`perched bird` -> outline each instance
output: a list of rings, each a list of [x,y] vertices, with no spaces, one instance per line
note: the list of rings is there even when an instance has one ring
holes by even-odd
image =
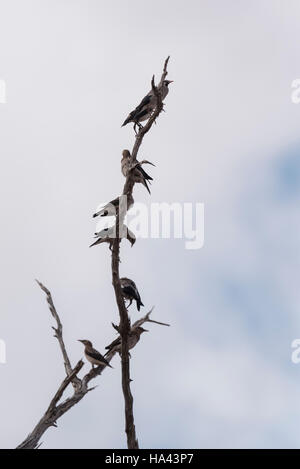
[[[92,343],[88,340],[79,340],[79,342],[83,343],[85,347],[84,354],[85,352],[85,356],[90,363],[92,364],[92,368],[94,368],[94,366],[104,365],[112,368],[112,367],[106,359],[95,349],[93,347]]]
[[[124,207],[128,210],[133,205],[134,201],[134,200],[131,194],[127,195],[123,195],[119,197],[118,197],[107,204],[97,212],[93,215],[94,218],[98,216],[102,217],[109,216],[115,216],[118,210],[119,210],[120,200],[123,206],[124,203]]]
[[[141,334],[144,332],[148,332],[148,330],[144,329],[145,328],[139,326],[134,328],[129,332],[128,341],[128,346],[129,350],[133,348],[137,343],[140,339]],[[109,353],[113,351],[116,352],[121,353],[121,338],[120,336],[112,342],[109,346],[105,347],[108,351],[105,354],[105,356],[109,354]]]
[[[124,298],[130,301],[129,306],[130,306],[135,299],[137,307],[138,311],[140,311],[140,307],[145,305],[141,302],[141,298],[137,288],[135,282],[130,279],[126,278],[122,278],[120,279],[122,291]]]
[[[152,89],[147,95],[146,95],[138,106],[131,112],[122,125],[123,126],[127,125],[128,123],[133,122],[137,125],[141,127],[140,122],[146,120],[150,117],[152,113],[155,109],[157,101],[157,99]],[[162,101],[165,99],[169,91],[169,84],[173,82],[172,80],[165,80],[158,85],[158,91],[161,93]]]
[[[112,250],[112,248],[113,242],[116,237],[115,229],[115,225],[114,227],[106,228],[97,233],[95,233],[95,238],[98,238],[97,239],[94,243],[90,245],[90,247],[103,243],[109,243],[109,249]],[[131,244],[132,247],[136,241],[136,238],[133,232],[128,229],[126,225],[123,225],[122,230],[122,236],[120,236],[121,239],[125,238],[129,239],[128,240]]]
[[[147,181],[153,181],[153,178],[146,173],[142,167],[142,163],[146,163],[150,164],[154,166],[153,163],[149,162],[146,160],[142,161],[144,162],[136,162],[139,164],[136,164],[134,169],[132,170],[135,183],[142,183],[146,188],[150,195],[150,192],[151,194]],[[129,151],[130,150],[123,150],[122,154],[121,165],[122,174],[126,177],[127,177],[130,170],[130,161],[131,155]]]

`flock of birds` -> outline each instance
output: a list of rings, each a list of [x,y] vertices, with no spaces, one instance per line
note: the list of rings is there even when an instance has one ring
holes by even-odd
[[[131,155],[129,150],[123,150],[121,162],[121,171],[126,179],[131,170],[133,177],[135,183],[143,184],[146,189],[150,193],[149,185],[153,179],[143,168],[143,164],[155,165],[146,160],[136,162],[134,168],[131,168]],[[156,107],[157,103],[157,99],[152,89],[143,99],[140,103],[128,116],[121,127],[134,122],[134,131],[136,131],[136,126],[142,128],[141,122],[150,118]],[[105,357],[112,351],[121,353],[121,337],[119,337],[106,347],[107,351],[104,356],[94,348],[92,342],[88,340],[79,340],[85,347],[84,351],[86,359],[91,363],[92,367],[102,365],[112,367]],[[124,277],[120,279],[122,292],[124,299],[129,301],[128,308],[135,300],[138,312],[140,307],[144,306],[135,282],[128,278]],[[105,243],[109,243],[109,249],[112,250],[113,242],[116,235],[115,231],[117,227],[113,226],[95,233],[96,240],[90,247]],[[116,216],[120,207],[120,198],[118,197],[107,204],[92,216],[95,217],[101,217]],[[139,340],[142,333],[148,331],[142,327],[139,326],[131,329],[128,339],[128,346],[129,350],[133,348]],[[157,86],[163,102],[169,91],[169,84],[173,82],[172,80],[164,80]],[[122,229],[123,231],[119,234],[120,238],[126,238],[133,245],[136,240],[135,235],[123,224]],[[131,193],[126,198],[127,210],[133,205],[134,201]]]

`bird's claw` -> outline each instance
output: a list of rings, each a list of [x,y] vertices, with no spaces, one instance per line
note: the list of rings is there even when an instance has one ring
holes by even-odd
[[[135,134],[137,135],[138,133],[136,130],[137,125],[140,131],[143,127],[139,122],[135,122],[134,124],[134,128],[133,126]]]

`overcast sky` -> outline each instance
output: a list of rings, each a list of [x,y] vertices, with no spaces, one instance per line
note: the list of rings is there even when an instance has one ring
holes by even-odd
[[[197,251],[186,250],[183,240],[139,239],[133,249],[122,243],[121,273],[136,280],[147,312],[155,304],[154,319],[171,323],[171,329],[149,324],[150,331],[132,352],[132,384],[138,440],[143,448],[300,448],[300,367],[291,362],[291,342],[300,336],[299,250],[300,148],[300,106],[291,103],[291,82],[300,76],[299,49],[299,1],[247,0],[154,0],[150,3],[139,0],[0,0],[0,79],[6,80],[7,104],[0,104],[1,191],[1,253],[0,338],[7,343],[7,363],[1,366],[0,447],[13,448],[22,441],[38,421],[63,378],[64,371],[59,349],[51,331],[52,321],[43,295],[33,280],[37,278],[50,288],[65,329],[65,339],[73,365],[84,355],[79,339],[88,337],[101,352],[115,335],[110,322],[119,320],[111,282],[109,250],[104,246],[88,249],[96,225],[91,215],[100,202],[119,196],[124,180],[120,170],[121,151],[135,143],[132,126],[120,127],[126,116],[149,90],[152,73],[159,77],[164,59],[170,54],[169,78],[175,80],[166,99],[166,109],[144,141],[139,157],[154,161],[151,199],[143,187],[135,187],[135,199],[140,202],[197,202],[205,204],[205,246]],[[113,358],[113,367],[96,380],[99,386],[43,436],[43,448],[124,448],[125,440],[119,357]],[[129,310],[133,321],[139,316],[134,306]]]

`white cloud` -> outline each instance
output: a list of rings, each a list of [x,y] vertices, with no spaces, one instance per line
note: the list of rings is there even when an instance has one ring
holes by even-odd
[[[0,19],[0,77],[5,76],[9,92],[9,102],[0,108],[2,169],[1,174],[2,225],[1,274],[1,338],[7,342],[7,365],[1,367],[0,447],[15,447],[34,426],[64,374],[58,348],[51,334],[51,320],[43,296],[32,280],[37,277],[50,288],[65,326],[66,339],[74,363],[83,353],[76,340],[84,333],[101,349],[114,336],[109,322],[118,320],[110,278],[110,257],[103,247],[87,249],[95,227],[91,216],[99,201],[117,197],[123,182],[120,167],[121,149],[132,146],[133,134],[130,128],[119,129],[124,117],[148,89],[152,72],[158,75],[164,57],[171,53],[170,76],[175,80],[167,100],[166,112],[146,140],[140,154],[158,165],[153,170],[152,202],[205,202],[205,247],[198,252],[185,252],[181,241],[144,240],[131,249],[123,246],[121,272],[136,279],[147,307],[156,304],[155,317],[173,324],[170,329],[154,327],[133,354],[134,391],[138,428],[145,445],[222,447],[295,445],[295,418],[299,417],[297,371],[290,361],[290,341],[298,336],[298,206],[292,201],[280,205],[272,191],[274,156],[298,138],[300,108],[290,103],[290,84],[299,74],[296,51],[299,28],[296,20],[299,3],[291,2],[290,9],[282,8],[282,2],[258,1],[240,5],[235,2],[191,2],[189,10],[180,2],[160,2],[160,16],[140,2],[105,4],[97,1],[53,2],[8,2]],[[99,380],[100,387],[42,438],[46,447],[99,447],[124,445],[122,403],[118,366]],[[135,200],[150,201],[147,192],[137,187]],[[157,435],[155,418],[160,419],[161,435]]]

